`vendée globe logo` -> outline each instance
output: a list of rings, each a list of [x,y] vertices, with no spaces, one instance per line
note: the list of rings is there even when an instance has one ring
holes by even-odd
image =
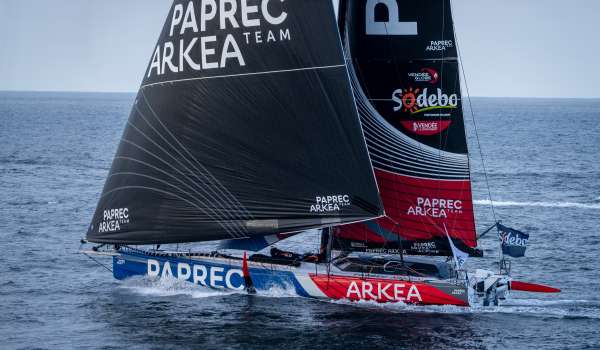
[[[415,83],[422,82],[426,82],[431,84],[434,85],[438,83],[440,76],[438,72],[434,69],[430,68],[423,68],[418,72],[412,72],[408,73],[408,76],[413,79]]]

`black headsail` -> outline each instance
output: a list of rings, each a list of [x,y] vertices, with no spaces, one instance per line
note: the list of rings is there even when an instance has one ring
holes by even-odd
[[[463,117],[457,52],[451,12],[450,0],[346,0],[341,2],[340,15],[345,48],[358,108],[387,217],[371,222],[340,227],[334,230],[337,248],[376,251],[393,251],[400,249],[409,254],[440,255],[451,255],[447,234],[458,248],[473,255],[478,255],[473,210],[468,153]]]
[[[240,238],[303,230],[369,219],[382,215],[382,206],[370,164],[353,98],[331,1],[315,0],[238,0],[226,1],[204,0],[175,0],[148,67],[87,235],[88,240],[94,242],[128,244],[155,244]]]

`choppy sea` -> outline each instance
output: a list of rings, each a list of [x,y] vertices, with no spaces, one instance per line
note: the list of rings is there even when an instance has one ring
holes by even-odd
[[[110,273],[76,252],[94,209],[134,98],[133,94],[27,93],[0,92],[0,349],[183,349],[187,348],[224,349],[529,349],[599,349],[600,341],[600,100],[536,99],[473,99],[473,105],[497,216],[507,225],[523,229],[531,234],[527,258],[513,260],[513,273],[522,280],[546,283],[564,290],[558,295],[516,294],[502,306],[485,308],[427,307],[319,301],[296,298],[287,290],[275,290],[256,296],[221,292],[168,282],[152,283],[143,279],[117,282]],[[472,120],[467,114],[479,230],[494,222]],[[493,266],[497,257],[497,238],[490,234],[479,242],[488,257],[468,262],[469,266]],[[319,239],[307,234],[287,243],[300,249],[315,250]]]

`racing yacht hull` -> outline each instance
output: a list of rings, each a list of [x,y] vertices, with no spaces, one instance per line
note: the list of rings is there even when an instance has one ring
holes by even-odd
[[[333,265],[302,262],[297,267],[271,263],[248,261],[248,270],[255,289],[259,292],[277,288],[286,290],[303,297],[330,300],[371,301],[383,303],[394,303],[399,302],[422,305],[446,305],[469,306],[468,290],[465,282],[454,279],[448,280],[440,280],[417,277],[356,273],[343,271]],[[145,276],[149,278],[173,278],[210,288],[243,291],[247,288],[244,276],[242,259],[234,257],[172,253],[158,253],[129,249],[125,250],[121,249],[113,258],[113,276],[120,280],[138,276]]]

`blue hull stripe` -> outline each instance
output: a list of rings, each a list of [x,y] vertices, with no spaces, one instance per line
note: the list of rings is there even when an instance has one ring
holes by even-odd
[[[246,290],[241,265],[222,263],[203,258],[191,259],[184,257],[173,257],[157,256],[134,252],[127,252],[113,257],[113,274],[115,278],[121,280],[136,276],[167,277],[179,278],[179,274],[182,280],[212,288],[221,289]],[[273,288],[289,289],[293,287],[298,296],[311,297],[301,285],[292,272],[264,268],[250,267],[250,272],[255,288],[260,291],[266,291]]]

